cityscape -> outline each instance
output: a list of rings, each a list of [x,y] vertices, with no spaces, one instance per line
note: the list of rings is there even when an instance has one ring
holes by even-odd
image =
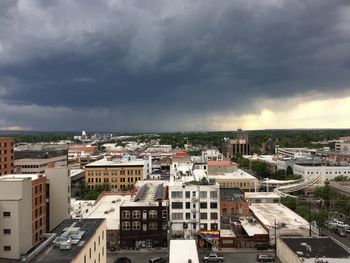
[[[346,0],[223,0],[219,1],[189,0],[30,0],[0,0],[0,263],[188,263],[211,262],[243,263],[264,262],[289,263],[350,263],[350,2]]]

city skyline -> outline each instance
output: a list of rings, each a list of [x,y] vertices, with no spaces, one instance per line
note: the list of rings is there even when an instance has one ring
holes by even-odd
[[[247,130],[303,128],[350,128],[347,120],[350,109],[349,65],[350,31],[350,6],[347,1],[285,1],[249,0],[223,1],[219,4],[199,1],[115,1],[111,0],[95,1],[10,1],[0,2],[0,130],[31,130],[54,131],[99,130],[136,132],[159,131],[184,131],[229,130],[240,128]]]

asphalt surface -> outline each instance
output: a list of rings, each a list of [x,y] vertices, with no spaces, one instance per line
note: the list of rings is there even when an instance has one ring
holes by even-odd
[[[153,257],[163,257],[168,259],[168,255],[166,252],[156,251],[149,252],[144,252],[140,253],[134,252],[119,252],[111,253],[107,254],[107,263],[114,263],[115,260],[120,257],[127,257],[132,260],[132,263],[148,263],[148,260]],[[259,251],[253,252],[242,252],[236,251],[238,252],[220,252],[217,254],[224,257],[224,262],[235,263],[235,262],[240,263],[257,263],[256,257],[258,253],[263,254],[267,254],[274,255],[274,252],[257,252]],[[202,258],[209,253],[199,252],[199,259],[202,263]],[[275,262],[281,262],[276,260]]]

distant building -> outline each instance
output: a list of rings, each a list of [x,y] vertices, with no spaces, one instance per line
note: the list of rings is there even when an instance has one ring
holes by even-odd
[[[244,195],[245,199],[251,204],[255,204],[263,203],[261,204],[270,203],[280,203],[281,197],[273,192],[248,192],[244,193]]]
[[[218,151],[220,150],[214,149],[210,149],[206,150],[203,150],[202,153],[202,162],[215,161],[223,161],[223,155]]]
[[[15,173],[22,174],[44,173],[45,169],[57,167],[63,167],[67,166],[68,162],[68,150],[66,145],[55,145],[37,144],[32,145],[23,145],[16,149],[14,155],[14,159]]]
[[[0,251],[0,258],[19,259],[21,254],[25,253],[33,246],[38,243],[43,235],[58,225],[61,221],[70,217],[70,177],[67,169],[48,169],[45,175],[37,174],[26,175],[16,174],[7,175],[0,178],[0,213],[3,218],[0,222],[0,228],[4,230],[4,234],[0,241],[3,245],[4,249]]]
[[[127,157],[129,158],[110,160],[104,159],[85,165],[85,182],[89,189],[94,189],[96,185],[109,184],[112,190],[121,190],[129,188],[131,189],[137,181],[147,178],[148,166],[148,161],[141,159],[131,158]]]
[[[5,137],[0,137],[0,176],[3,175],[10,174],[14,173],[14,140],[13,138]]]
[[[140,248],[163,247],[167,247],[168,208],[167,201],[164,201],[166,194],[166,189],[162,182],[150,182],[139,186],[131,201],[124,200],[120,206],[120,246],[123,248]]]
[[[295,263],[300,262],[311,263],[335,263],[350,262],[350,249],[341,244],[340,242],[335,239],[331,237],[284,237],[277,240],[277,255],[282,263]]]
[[[223,142],[222,143],[222,153],[224,157],[225,158],[230,159],[237,154],[244,155],[250,155],[251,153],[251,146],[249,143],[248,135],[247,133],[243,133],[242,130],[238,130],[235,134],[234,139],[224,138]]]
[[[79,220],[67,219],[55,228],[46,240],[43,240],[42,246],[33,251],[38,253],[29,262],[38,263],[49,263],[53,262],[70,263],[93,263],[98,262],[103,263],[107,263],[106,238],[106,221],[103,219],[83,219]],[[56,235],[52,238],[49,238],[53,235]],[[48,244],[45,247],[45,242]]]

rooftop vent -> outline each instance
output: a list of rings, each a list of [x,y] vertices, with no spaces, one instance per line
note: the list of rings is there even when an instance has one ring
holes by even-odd
[[[76,222],[71,225],[71,226],[64,229],[62,234],[56,238],[55,238],[53,242],[54,246],[60,249],[61,250],[67,250],[71,249],[72,245],[74,245],[78,244],[85,232],[80,230],[80,227],[76,227],[74,226],[78,223]]]

